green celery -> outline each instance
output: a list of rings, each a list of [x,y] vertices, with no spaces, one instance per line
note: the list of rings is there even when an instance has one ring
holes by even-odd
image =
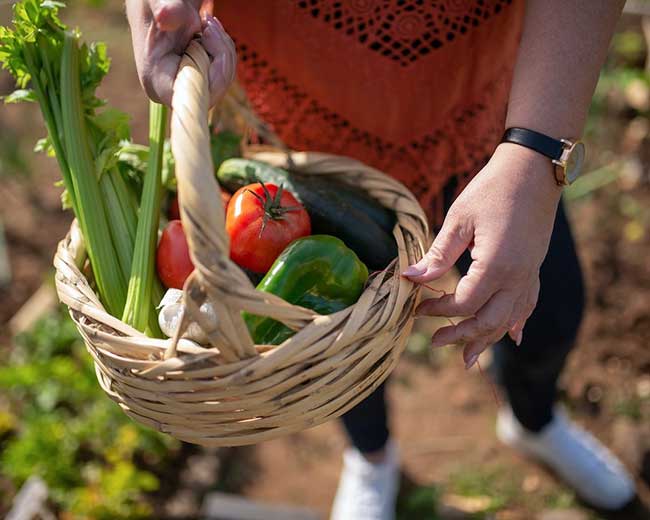
[[[163,192],[161,176],[167,113],[166,107],[150,101],[149,138],[150,142],[149,149],[148,166],[143,186],[133,260],[126,304],[122,319],[137,329],[152,335],[161,335],[157,319],[151,308],[152,294],[152,287],[156,278],[155,271],[155,254],[161,202]]]
[[[94,94],[111,64],[103,44],[79,45],[80,35],[76,32],[66,37],[66,27],[58,18],[60,3],[37,0],[21,0],[13,6],[13,27],[0,27],[0,64],[14,76],[19,91],[6,98],[7,102],[30,101],[36,100],[40,105],[49,137],[41,148],[53,151],[58,161],[69,202],[85,236],[100,298],[110,312],[118,317],[122,314],[131,270],[138,223],[137,185],[124,179],[123,164],[118,154],[129,138],[128,116],[113,109],[103,107],[105,103]],[[158,327],[155,309],[163,295],[162,288],[155,275],[151,285],[151,302],[147,305],[153,332]],[[77,85],[73,85],[68,70],[62,71],[64,48],[72,45],[74,39]],[[78,99],[72,99],[61,90],[65,82],[67,90],[77,90]],[[75,135],[81,128],[82,138]]]
[[[25,43],[21,53],[27,67],[31,74],[31,84],[38,100],[44,117],[46,126],[62,175],[65,187],[69,194],[72,207],[75,214],[77,214],[75,193],[72,181],[72,175],[64,153],[63,136],[58,130],[62,128],[61,115],[61,110],[58,99],[57,92],[58,85],[51,81],[42,81],[42,76],[38,72],[41,68],[42,62],[35,49],[43,46],[38,43],[44,39],[41,35],[37,35],[34,43]]]
[[[72,33],[66,33],[61,64],[61,106],[65,151],[73,182],[77,211],[77,216],[85,241],[89,257],[94,269],[97,286],[108,311],[114,315],[119,316],[125,305],[127,289],[126,280],[120,267],[108,224],[109,220],[96,176],[96,171],[88,140],[88,131],[82,107],[78,36]]]
[[[135,209],[130,206],[129,202],[130,194],[119,172],[115,171],[104,172],[99,183],[104,200],[107,215],[109,215],[111,220],[109,227],[113,244],[114,244],[121,270],[126,280],[130,271],[133,255],[137,223],[137,214]]]

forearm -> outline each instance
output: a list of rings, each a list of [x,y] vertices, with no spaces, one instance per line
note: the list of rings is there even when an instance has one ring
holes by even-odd
[[[535,130],[557,138],[576,138],[581,135],[590,102],[607,49],[625,0],[528,0],[521,43],[515,68],[508,109],[506,127],[518,126]]]

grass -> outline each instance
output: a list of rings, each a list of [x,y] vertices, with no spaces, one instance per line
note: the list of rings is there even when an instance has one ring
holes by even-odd
[[[615,404],[613,412],[615,415],[629,418],[636,422],[642,421],[643,415],[643,399],[636,396],[629,396],[631,397],[624,398],[620,400]]]
[[[506,468],[501,466],[478,465],[476,466],[462,466],[452,473],[449,479],[447,491],[456,495],[469,498],[483,498],[487,499],[482,510],[475,513],[475,518],[483,518],[487,515],[503,509],[510,505],[516,505],[521,494],[521,477],[512,471],[511,467]]]
[[[561,489],[551,491],[544,495],[543,499],[546,508],[553,509],[568,509],[576,506],[576,498],[573,492]]]
[[[442,520],[438,512],[440,493],[439,489],[433,486],[418,486],[399,497],[397,507],[397,520],[411,520],[416,518],[419,520]]]

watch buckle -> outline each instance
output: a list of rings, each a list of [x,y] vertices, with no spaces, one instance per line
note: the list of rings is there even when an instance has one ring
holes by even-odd
[[[554,166],[554,174],[556,182],[558,186],[566,186],[569,184],[567,180],[566,169],[566,160],[559,159],[552,159],[551,161]],[[563,152],[563,156],[565,155]],[[566,154],[566,148],[565,151]]]

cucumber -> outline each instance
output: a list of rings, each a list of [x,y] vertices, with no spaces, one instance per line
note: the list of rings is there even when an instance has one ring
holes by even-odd
[[[322,178],[322,177],[291,172],[267,164],[259,161],[237,158],[224,161],[218,171],[217,176],[220,184],[233,193],[244,185],[259,181],[277,184],[282,184],[298,198],[312,186],[322,192],[335,192],[345,199],[349,200],[351,205],[364,212],[385,231],[392,236],[393,228],[396,221],[395,214],[370,197],[366,192],[362,190],[336,180]]]
[[[339,237],[371,269],[379,270],[385,268],[397,255],[397,248],[392,232],[396,219],[395,214],[374,200],[361,190],[332,179],[325,179],[283,170],[258,161],[237,158],[224,161],[217,172],[219,183],[228,190],[233,192],[245,185],[259,181],[285,186],[309,212],[313,234],[327,234]]]

